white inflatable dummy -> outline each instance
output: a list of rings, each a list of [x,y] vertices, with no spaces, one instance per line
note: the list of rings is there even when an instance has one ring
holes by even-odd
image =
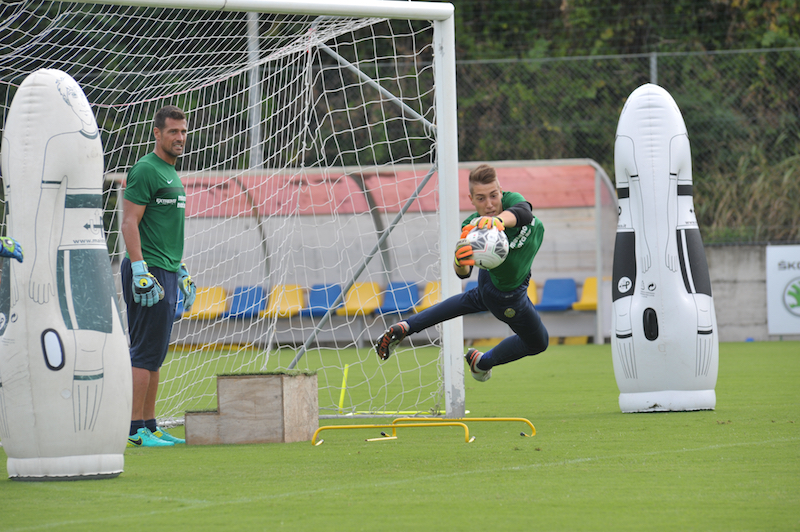
[[[676,103],[667,91],[653,84],[645,84],[631,94],[620,115],[615,141],[615,167],[619,212],[613,268],[612,354],[616,380],[620,391],[619,404],[623,412],[674,411],[713,409],[716,403],[715,390],[718,368],[718,332],[706,258],[693,207],[690,145],[685,125]]]
[[[103,230],[103,152],[99,131],[88,100],[75,80],[61,71],[45,69],[30,74],[19,87],[10,106],[2,138],[2,173],[8,209],[8,233],[25,248],[24,263],[2,258],[2,276],[0,280],[0,438],[8,458],[7,467],[10,479],[35,480],[114,477],[122,473],[131,409],[131,369],[127,343],[117,305],[117,297]]]

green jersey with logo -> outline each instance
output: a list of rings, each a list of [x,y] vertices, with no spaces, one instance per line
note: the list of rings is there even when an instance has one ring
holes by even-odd
[[[156,267],[173,272],[178,272],[183,254],[186,193],[175,168],[152,152],[140,159],[128,172],[124,198],[136,204],[145,206],[145,212],[139,224],[139,228],[143,258],[149,267]]]
[[[534,216],[533,221],[528,225],[506,228],[505,232],[509,241],[509,253],[505,261],[499,266],[488,271],[493,284],[498,289],[502,291],[512,291],[522,284],[531,270],[532,262],[542,243],[544,234],[544,227],[541,221]],[[510,207],[526,200],[521,194],[514,192],[502,192],[502,209],[506,210]],[[462,223],[462,228],[480,216],[475,212]]]

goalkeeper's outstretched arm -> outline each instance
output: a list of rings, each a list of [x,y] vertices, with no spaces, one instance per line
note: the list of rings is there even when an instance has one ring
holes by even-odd
[[[532,206],[528,201],[523,201],[511,206],[494,217],[484,216],[474,221],[477,227],[496,227],[501,230],[508,228],[527,225],[533,221]]]

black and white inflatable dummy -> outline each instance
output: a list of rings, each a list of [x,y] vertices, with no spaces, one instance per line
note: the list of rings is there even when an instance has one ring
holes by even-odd
[[[8,211],[8,231],[25,249],[24,263],[3,258],[0,286],[0,438],[8,458],[7,467],[11,479],[105,478],[122,473],[131,409],[131,372],[127,341],[122,325],[103,229],[103,150],[98,128],[86,96],[73,78],[58,70],[43,69],[30,74],[15,93],[2,136],[2,172]]]
[[[613,269],[612,354],[616,380],[620,391],[619,402],[622,412],[675,411],[713,409],[716,403],[715,390],[718,368],[718,333],[707,262],[693,206],[690,144],[684,121],[676,103],[667,91],[653,84],[646,84],[636,89],[629,97],[620,115],[615,141],[615,169],[619,211]]]

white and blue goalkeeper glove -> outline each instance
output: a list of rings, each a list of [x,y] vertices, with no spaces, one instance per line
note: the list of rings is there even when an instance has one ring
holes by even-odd
[[[145,307],[151,307],[160,301],[164,296],[164,292],[163,288],[155,277],[148,271],[146,264],[144,260],[132,262],[131,264],[133,279],[132,285],[134,302],[139,303]]]
[[[0,237],[0,257],[13,258],[17,260],[21,263],[23,262],[23,251],[21,246],[15,239],[8,237]]]
[[[179,287],[184,297],[183,304],[186,311],[190,310],[195,300],[196,294],[196,286],[188,272],[185,263],[181,263],[178,271],[179,279]]]

